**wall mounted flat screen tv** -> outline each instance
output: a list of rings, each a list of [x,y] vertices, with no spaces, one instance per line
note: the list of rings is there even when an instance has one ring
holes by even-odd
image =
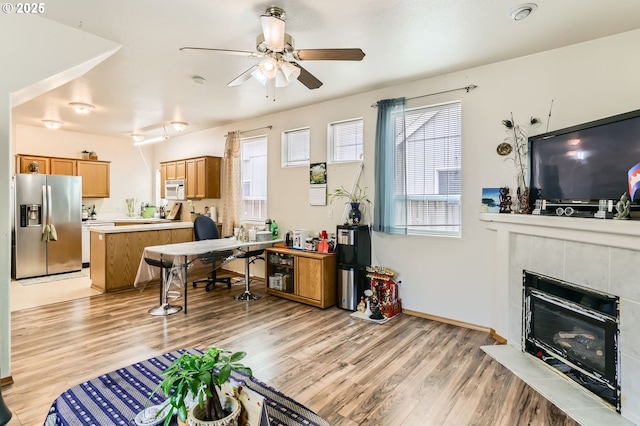
[[[640,162],[640,109],[631,112],[539,135],[529,137],[530,184],[532,199],[546,199],[547,203],[597,205],[599,199],[618,200],[624,192],[629,192],[628,173],[630,169]],[[640,205],[640,190],[632,201],[637,209]]]

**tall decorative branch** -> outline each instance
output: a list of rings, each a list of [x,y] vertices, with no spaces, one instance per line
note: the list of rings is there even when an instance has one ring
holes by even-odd
[[[514,162],[516,174],[517,195],[515,212],[520,213],[529,214],[529,190],[526,181],[528,158],[528,136],[530,131],[541,124],[540,119],[532,116],[528,124],[520,125],[516,124],[511,112],[511,119],[503,120],[502,123],[506,128],[507,137],[505,138],[504,143],[511,145],[513,157],[508,159]]]

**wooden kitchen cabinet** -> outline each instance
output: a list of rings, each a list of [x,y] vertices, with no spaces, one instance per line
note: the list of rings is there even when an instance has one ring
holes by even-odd
[[[220,198],[220,181],[221,161],[221,157],[206,156],[162,163],[160,164],[161,184],[161,197],[164,197],[164,184],[167,179],[185,179],[185,198],[190,199]],[[182,164],[184,164],[184,176],[179,178],[182,168]]]
[[[167,180],[171,180],[176,179],[176,165],[175,161],[171,162],[161,163],[165,165],[166,173],[166,178]]]
[[[39,164],[39,173],[46,174],[78,176],[82,176],[82,197],[93,198],[108,198],[110,195],[110,162],[106,161],[90,160],[81,160],[69,158],[55,157],[49,157],[19,154],[17,156],[17,167],[18,173],[29,173],[29,164],[35,161]]]
[[[77,160],[77,175],[82,177],[82,197],[97,198],[108,198],[110,195],[110,163],[108,162],[93,160]]]
[[[91,232],[90,239],[90,275],[92,283],[91,287],[103,293],[132,289],[145,247],[193,241],[193,227],[173,229],[160,229],[140,230],[138,226],[132,231],[128,231],[126,227],[122,227],[122,231],[116,232]],[[155,225],[146,225],[152,228]]]
[[[267,293],[321,308],[326,308],[336,304],[336,258],[333,252],[329,254],[274,247],[265,250],[267,264],[266,275]]]
[[[166,175],[166,163],[161,163],[160,166],[160,198],[165,198],[165,182],[167,178]]]
[[[77,160],[73,159],[59,158],[50,158],[50,174],[56,175],[60,175],[77,176]]]
[[[30,173],[29,166],[32,162],[36,162],[39,167],[39,173],[44,174],[50,174],[50,158],[46,157],[35,156],[27,155],[17,155],[17,164],[16,169],[18,170],[17,173]]]
[[[186,179],[186,161],[184,160],[178,160],[174,163],[176,164],[175,169],[176,170],[175,175],[175,179]]]

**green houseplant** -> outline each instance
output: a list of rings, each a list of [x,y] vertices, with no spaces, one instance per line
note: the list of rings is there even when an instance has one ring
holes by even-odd
[[[223,408],[219,392],[220,387],[228,380],[232,371],[237,371],[252,377],[252,370],[239,362],[246,356],[246,352],[233,352],[212,346],[205,353],[199,354],[184,353],[167,367],[162,373],[163,379],[153,393],[161,389],[168,398],[165,402],[162,411],[169,405],[176,412],[179,420],[183,422],[187,421],[188,409],[187,403],[190,396],[198,403],[189,413],[189,417],[194,416],[196,420],[205,421],[220,420],[231,414]],[[165,426],[169,425],[172,416],[167,416],[164,422]],[[200,422],[192,422],[190,417],[189,424],[203,424]],[[236,399],[237,412],[239,416],[239,403]]]
[[[357,183],[353,190],[354,191],[348,191],[342,186],[332,191],[329,195],[332,203],[336,199],[347,199],[346,202],[350,203],[351,207],[348,218],[348,223],[355,225],[357,225],[361,222],[362,214],[359,208],[361,203],[372,204],[366,193],[366,188],[361,188]]]

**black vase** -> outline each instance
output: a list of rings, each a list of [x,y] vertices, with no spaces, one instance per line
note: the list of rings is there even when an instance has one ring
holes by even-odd
[[[352,202],[351,204],[350,202],[351,207],[348,218],[349,218],[349,223],[354,225],[358,225],[360,223],[362,216],[362,214],[359,208],[360,203],[356,202]]]

